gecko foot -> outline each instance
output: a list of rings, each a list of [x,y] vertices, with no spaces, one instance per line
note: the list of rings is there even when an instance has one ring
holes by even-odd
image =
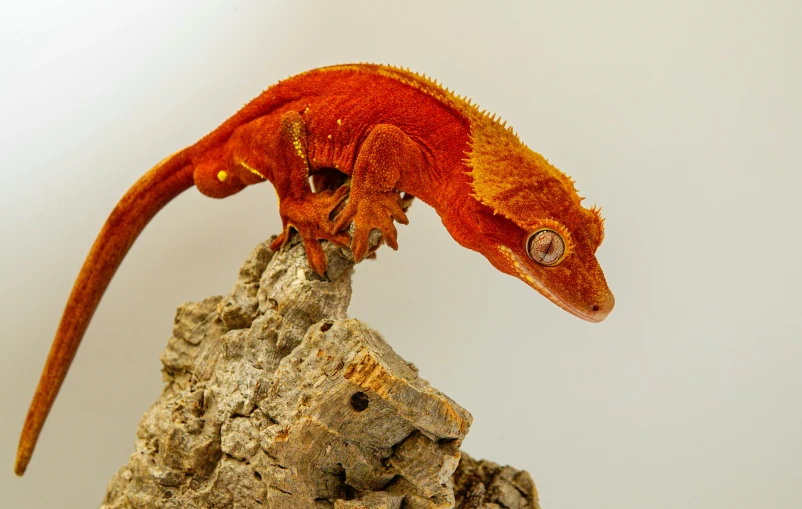
[[[369,249],[369,234],[374,229],[380,230],[383,241],[394,250],[398,249],[397,238],[397,231],[393,222],[394,220],[402,224],[408,224],[408,220],[400,201],[398,193],[394,191],[378,192],[374,191],[366,195],[356,196],[352,195],[348,204],[338,216],[332,232],[339,232],[352,222],[354,226],[351,242],[351,248],[354,258],[358,262],[365,258]]]
[[[305,193],[302,198],[285,197],[280,200],[280,214],[283,224],[283,231],[271,244],[271,249],[275,251],[283,247],[289,239],[291,234],[291,229],[296,230],[300,235],[305,247],[310,267],[320,275],[324,276],[326,269],[326,258],[319,240],[326,240],[343,247],[348,247],[350,243],[350,237],[345,232],[337,232],[333,233],[332,222],[329,218],[331,211],[338,206],[348,193],[348,187],[344,186],[334,191],[329,190],[316,193]]]

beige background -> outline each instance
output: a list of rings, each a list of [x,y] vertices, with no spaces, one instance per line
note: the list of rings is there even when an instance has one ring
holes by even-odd
[[[161,390],[158,356],[169,335],[176,304],[229,290],[243,256],[280,226],[271,186],[257,186],[224,201],[212,201],[191,190],[162,212],[142,236],[117,275],[87,335],[24,478],[12,476],[13,455],[22,421],[72,281],[100,225],[125,189],[156,161],[202,136],[275,80],[321,65],[357,61],[390,62],[427,73],[508,120],[528,144],[575,178],[582,194],[603,206],[609,229],[599,255],[618,303],[607,322],[594,326],[574,318],[451,239],[432,210],[417,202],[411,212],[411,226],[400,228],[400,252],[381,251],[378,261],[358,267],[351,313],[375,327],[434,384],[472,412],[476,420],[464,448],[472,454],[530,470],[548,508],[802,508],[802,204],[802,32],[799,0],[754,2],[732,0],[491,2],[460,7],[439,2],[132,2],[74,1],[3,1],[0,10],[0,282],[0,388],[0,506],[14,509],[97,507],[110,477],[131,452],[138,418]]]

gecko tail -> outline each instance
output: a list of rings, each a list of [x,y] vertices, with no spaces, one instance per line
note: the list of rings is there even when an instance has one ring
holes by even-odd
[[[193,169],[188,155],[189,150],[185,149],[168,157],[145,174],[126,192],[109,216],[96,239],[78,275],[65,308],[23,427],[16,456],[15,473],[22,476],[26,469],[43,426],[90,321],[108,285],[131,246],[148,223],[166,204],[193,185]]]

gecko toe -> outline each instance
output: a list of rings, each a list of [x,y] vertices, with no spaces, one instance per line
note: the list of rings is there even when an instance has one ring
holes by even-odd
[[[309,265],[316,273],[322,277],[325,276],[327,266],[327,262],[325,254],[319,241],[315,239],[306,237],[308,238],[303,238],[303,241],[306,252]]]
[[[351,243],[351,249],[355,262],[358,263],[364,259],[369,250],[369,237],[368,233],[357,229],[354,233]]]
[[[388,227],[382,230],[382,237],[384,241],[388,246],[394,250],[398,250],[397,234],[397,230],[391,222]]]
[[[354,218],[356,214],[356,207],[350,202],[341,213],[337,217],[333,227],[331,233],[334,234],[343,230],[351,223]]]
[[[291,226],[286,226],[282,232],[271,242],[270,247],[271,251],[277,251],[284,247],[289,239],[291,234],[290,230]]]
[[[391,217],[396,221],[402,224],[406,225],[410,224],[408,218],[403,209],[402,205],[398,203],[392,203],[390,210]]]

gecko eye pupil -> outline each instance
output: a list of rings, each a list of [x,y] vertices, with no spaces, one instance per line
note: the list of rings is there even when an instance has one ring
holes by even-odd
[[[562,260],[565,253],[565,243],[560,234],[553,230],[547,229],[542,229],[531,234],[527,242],[527,250],[528,254],[533,261],[546,266],[553,266],[559,264]]]

